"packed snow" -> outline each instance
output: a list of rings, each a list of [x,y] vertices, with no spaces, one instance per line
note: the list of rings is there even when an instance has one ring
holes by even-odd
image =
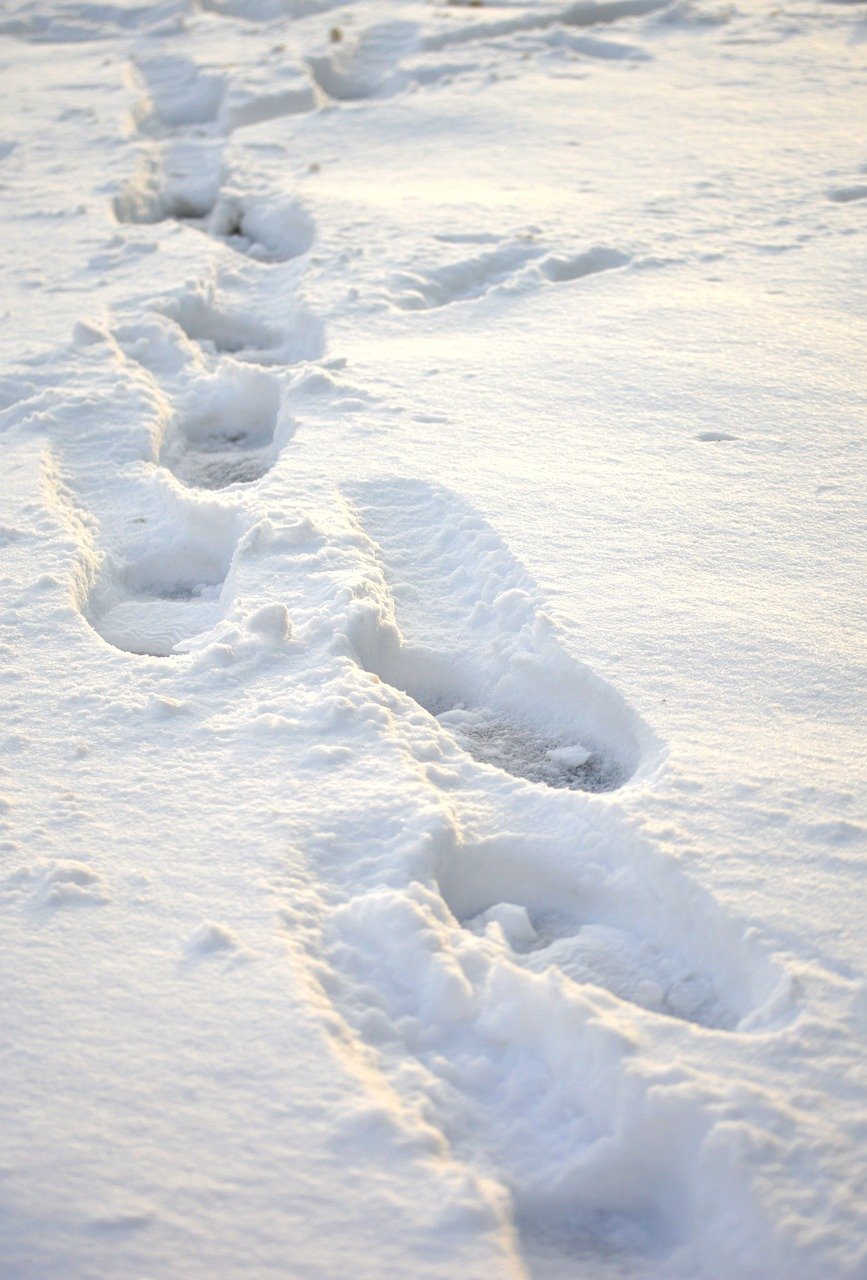
[[[867,9],[855,0],[467,0],[5,0],[0,15],[4,107],[0,127],[2,560],[0,1279],[14,1280],[865,1280],[867,1276],[867,984],[865,980],[864,491]]]

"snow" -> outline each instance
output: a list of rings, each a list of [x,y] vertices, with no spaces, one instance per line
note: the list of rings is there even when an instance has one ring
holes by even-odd
[[[858,3],[607,0],[449,4],[411,0],[7,1],[0,18],[5,110],[0,135],[2,586],[0,787],[2,1280],[530,1277],[535,1280],[859,1280],[867,1275],[863,460],[864,10]]]

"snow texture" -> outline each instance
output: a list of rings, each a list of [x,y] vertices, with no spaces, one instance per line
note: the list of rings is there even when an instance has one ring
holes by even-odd
[[[2,1037],[0,1280],[374,1280],[863,1280],[867,1275],[867,981],[865,971],[863,340],[867,152],[858,126],[867,28],[860,3],[681,0],[108,0],[6,0],[0,18],[5,111],[0,137],[2,372],[0,867]]]

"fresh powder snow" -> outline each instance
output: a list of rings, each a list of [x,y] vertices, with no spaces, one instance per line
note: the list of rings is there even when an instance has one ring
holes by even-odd
[[[5,0],[0,8],[0,314],[0,683],[0,1065],[0,1280],[867,1280],[867,980],[864,624],[867,188],[867,6],[838,0]]]

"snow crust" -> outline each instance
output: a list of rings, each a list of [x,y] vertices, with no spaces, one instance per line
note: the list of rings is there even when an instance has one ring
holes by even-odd
[[[8,0],[0,14],[2,261],[0,763],[0,1224],[2,1280],[336,1280],[493,1280],[860,1280],[867,1275],[867,983],[865,977],[863,338],[867,150],[858,124],[867,24],[859,3],[669,0],[468,3],[302,0]]]

